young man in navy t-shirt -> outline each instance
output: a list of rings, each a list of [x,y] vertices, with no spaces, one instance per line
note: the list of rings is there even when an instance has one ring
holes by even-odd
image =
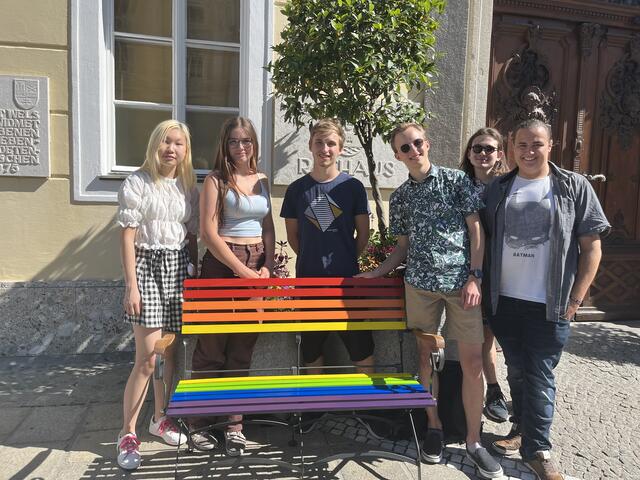
[[[280,215],[285,219],[288,242],[297,255],[296,277],[351,277],[359,272],[357,259],[368,243],[369,229],[369,211],[366,190],[361,182],[338,169],[337,160],[342,153],[345,139],[344,129],[337,121],[324,118],[311,127],[309,147],[313,157],[313,167],[311,172],[292,183],[286,191]],[[374,343],[370,331],[349,331],[339,333],[352,361],[363,372],[368,372],[373,364]],[[305,366],[317,368],[308,370],[309,374],[320,373],[323,363],[323,348],[328,332],[303,332],[302,337],[302,352]]]

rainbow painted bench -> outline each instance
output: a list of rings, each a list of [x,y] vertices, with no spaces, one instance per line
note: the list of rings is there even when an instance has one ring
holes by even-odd
[[[246,333],[365,330],[406,330],[404,302],[404,287],[401,279],[324,278],[275,279],[190,279],[185,281],[182,334]],[[232,414],[292,414],[292,422],[244,420],[248,422],[288,425],[299,437],[301,468],[286,464],[287,468],[299,471],[302,479],[305,467],[301,414],[307,412],[350,412],[399,409],[407,412],[418,452],[418,441],[411,411],[434,405],[435,401],[411,373],[357,373],[304,375],[300,360],[300,334],[297,334],[297,364],[271,368],[290,373],[281,375],[263,375],[180,380],[167,406],[167,415],[176,419],[186,429],[185,418],[225,416]],[[440,336],[417,333],[432,341],[433,361],[440,363],[444,342]],[[371,451],[363,455],[415,461],[421,476],[420,459],[391,452]],[[354,456],[346,453],[318,460],[312,463],[325,463],[335,458],[349,458]],[[172,337],[167,336],[156,349],[159,354]],[[229,422],[221,422],[213,426],[221,427]]]

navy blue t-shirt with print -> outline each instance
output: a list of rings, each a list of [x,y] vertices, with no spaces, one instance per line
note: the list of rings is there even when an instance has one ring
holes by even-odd
[[[293,182],[286,191],[280,215],[284,218],[297,219],[299,248],[296,264],[296,276],[301,277],[312,277],[351,276],[359,273],[355,237],[355,215],[369,214],[366,190],[361,182],[342,171],[335,179],[324,183],[317,182],[308,174]]]

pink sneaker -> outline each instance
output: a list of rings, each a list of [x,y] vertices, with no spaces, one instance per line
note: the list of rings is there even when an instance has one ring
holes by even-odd
[[[138,468],[141,462],[141,456],[139,450],[140,441],[137,438],[136,434],[132,433],[128,433],[123,436],[118,435],[116,448],[118,453],[117,460],[118,465],[123,469],[128,470],[134,470]]]
[[[154,421],[153,415],[150,420],[149,431],[150,434],[161,437],[168,445],[176,446],[184,444],[187,440],[187,436],[179,431],[179,430],[170,419],[163,415],[158,421]]]

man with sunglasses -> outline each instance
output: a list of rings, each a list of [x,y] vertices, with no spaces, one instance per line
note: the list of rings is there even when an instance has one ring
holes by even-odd
[[[457,340],[463,379],[462,393],[467,425],[466,449],[467,455],[483,478],[496,478],[504,475],[501,466],[480,443],[480,431],[484,389],[482,375],[482,346],[484,338],[480,306],[484,235],[478,212],[484,206],[471,181],[461,170],[440,167],[431,163],[428,156],[430,146],[422,126],[415,123],[406,123],[397,126],[391,134],[390,142],[396,159],[403,162],[409,170],[409,177],[392,195],[390,201],[390,232],[398,237],[397,244],[388,258],[375,271],[360,274],[365,277],[378,277],[390,272],[406,259],[405,281],[407,322],[409,327],[429,333],[436,333],[445,308],[448,338]],[[421,452],[422,459],[428,463],[438,463],[442,460],[443,440],[442,423],[434,406],[427,409],[428,426]],[[419,367],[421,381],[427,389],[431,382],[430,346],[418,339]],[[437,398],[438,382],[434,376],[433,393]]]

